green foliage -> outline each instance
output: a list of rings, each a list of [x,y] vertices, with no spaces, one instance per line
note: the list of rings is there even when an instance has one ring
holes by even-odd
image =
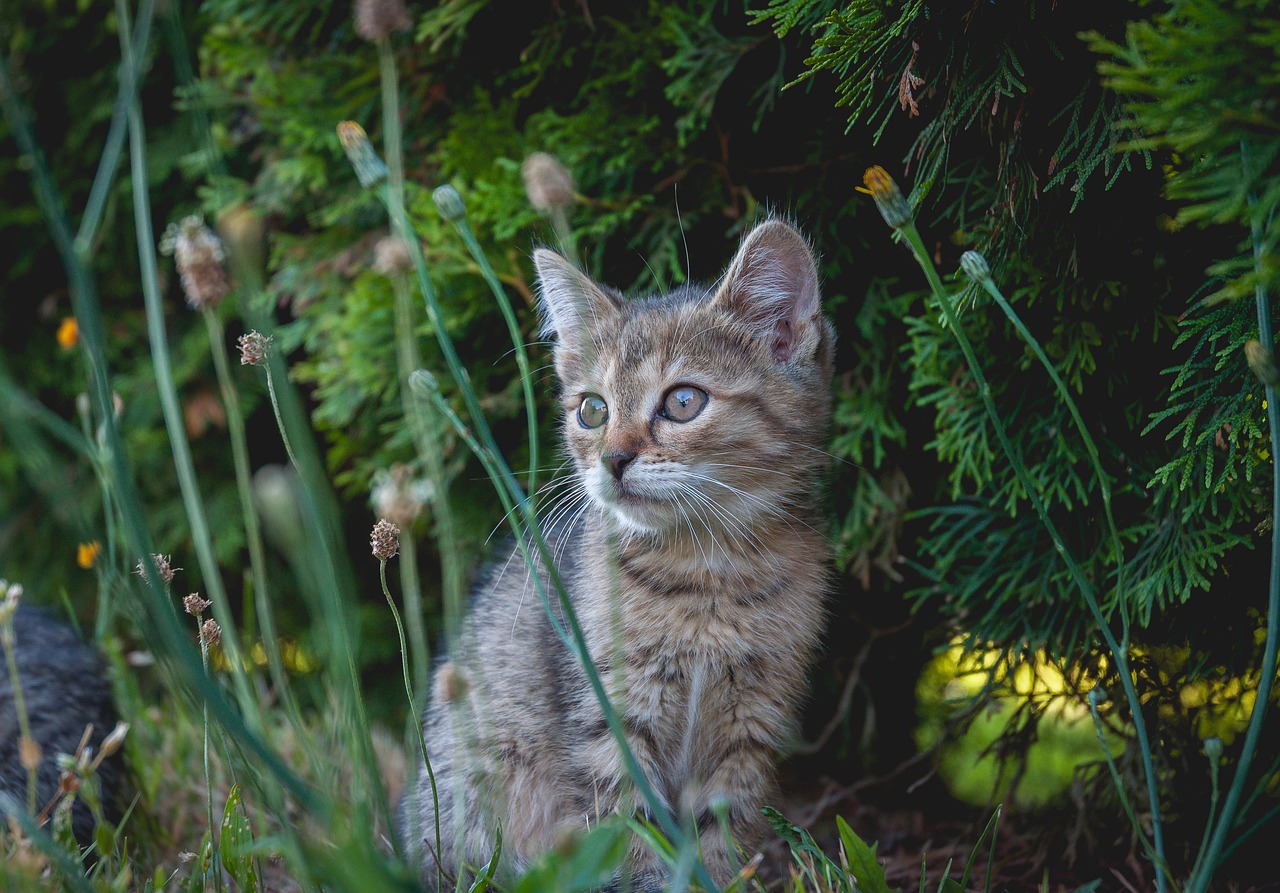
[[[879,605],[907,604],[978,646],[1013,654],[1043,648],[1065,661],[1096,658],[1097,629],[1000,445],[969,366],[916,273],[854,186],[857,167],[901,157],[932,257],[949,271],[965,248],[978,248],[1078,402],[1099,446],[1125,555],[1118,555],[1101,521],[1102,491],[1079,433],[1029,348],[979,289],[955,280],[964,327],[1028,478],[1116,625],[1123,613],[1149,645],[1195,643],[1196,655],[1167,671],[1193,678],[1247,660],[1255,649],[1253,545],[1272,520],[1263,484],[1272,466],[1261,396],[1239,349],[1257,326],[1243,295],[1276,288],[1280,144],[1276,129],[1279,35],[1271,3],[1237,0],[1092,5],[773,0],[768,4],[521,5],[448,0],[414,12],[414,30],[392,40],[405,145],[407,204],[440,292],[441,325],[452,335],[509,463],[519,473],[529,460],[520,375],[493,300],[464,244],[431,205],[432,187],[454,184],[530,343],[538,339],[529,248],[557,237],[523,195],[519,165],[531,151],[552,151],[573,173],[579,198],[569,218],[585,267],[604,281],[639,292],[716,274],[731,240],[764,209],[794,215],[822,252],[826,302],[839,330],[830,494],[841,596],[857,584]],[[193,18],[161,17],[144,95],[156,223],[200,209],[212,220],[241,201],[269,221],[264,293],[219,310],[233,336],[254,317],[270,320],[339,496],[346,541],[365,549],[371,483],[392,464],[418,462],[396,371],[394,284],[373,265],[387,217],[376,196],[358,186],[333,131],[338,120],[357,120],[384,151],[376,49],[355,35],[348,7],[305,0],[206,0]],[[94,584],[109,604],[135,557],[112,553],[101,577],[74,566],[74,543],[108,539],[116,518],[101,485],[95,416],[78,417],[74,398],[86,386],[81,353],[55,348],[54,332],[71,305],[20,156],[0,151],[0,181],[7,197],[0,233],[15,257],[5,270],[5,293],[31,297],[0,307],[0,570],[88,616]],[[26,0],[0,10],[0,51],[17,71],[54,175],[77,213],[87,193],[110,118],[119,62],[115,18],[99,4],[75,11]],[[128,183],[114,184],[92,254],[108,323],[107,360],[124,405],[120,426],[158,549],[194,565],[139,305]],[[241,521],[207,341],[165,266],[168,336],[217,556],[240,619],[256,630]],[[396,656],[373,575],[342,591],[341,610],[324,608],[325,563],[296,546],[269,558],[285,637],[333,670],[346,620],[358,640],[349,668],[372,688],[372,712],[397,724],[405,707],[378,687]],[[457,507],[457,561],[473,568],[503,512],[482,470],[456,434],[436,419],[446,487]],[[567,855],[538,864],[524,884],[586,889],[604,878],[622,832],[607,824]],[[539,479],[552,478],[555,402],[545,346],[532,346],[545,456]],[[783,821],[814,888],[841,889],[849,874]],[[422,557],[428,631],[441,628],[440,553],[428,547]],[[259,377],[240,379],[251,432],[273,431],[270,405]],[[845,857],[863,888],[874,883],[875,854],[841,828]],[[1152,706],[1169,749],[1195,749],[1194,729]],[[431,323],[418,314],[412,336],[426,369],[443,367]],[[130,647],[139,644],[140,617],[104,609]],[[298,682],[321,705],[343,689],[328,676]],[[283,449],[256,441],[254,467],[284,461]],[[315,549],[323,534],[308,527],[296,541]],[[445,399],[461,407],[457,386],[441,376]],[[300,518],[324,515],[312,502],[297,504]],[[200,70],[184,77],[189,40]],[[441,532],[434,513],[415,532]]]

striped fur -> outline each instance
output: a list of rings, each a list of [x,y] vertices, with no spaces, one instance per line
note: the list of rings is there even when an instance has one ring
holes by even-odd
[[[550,250],[535,254],[548,328],[556,337],[566,443],[573,471],[542,495],[547,540],[597,666],[627,729],[628,741],[667,811],[702,828],[703,856],[716,882],[725,884],[736,871],[711,810],[718,800],[727,807],[734,836],[749,852],[765,838],[759,807],[772,796],[775,754],[791,732],[822,623],[828,547],[816,495],[830,413],[832,329],[821,314],[815,260],[803,238],[787,224],[771,219],[749,233],[720,284],[628,300],[588,279]],[[450,660],[437,669],[424,729],[438,795],[442,866],[447,877],[488,861],[500,825],[509,870],[518,870],[565,834],[612,813],[647,810],[627,779],[617,748],[578,662],[556,636],[532,583],[535,572],[551,592],[545,566],[529,567],[518,554],[488,571]],[[435,884],[435,806],[426,770],[403,804],[401,838],[422,860],[424,881]],[[699,415],[683,423],[661,415],[665,397],[677,386],[694,386],[709,395]],[[658,889],[665,873],[656,857],[638,845],[633,850],[633,881],[641,889]],[[589,393],[608,405],[608,420],[594,429],[579,424],[578,407]]]

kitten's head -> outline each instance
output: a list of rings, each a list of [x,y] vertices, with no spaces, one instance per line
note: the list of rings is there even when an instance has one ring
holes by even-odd
[[[589,279],[556,253],[543,249],[535,253],[547,329],[556,335],[555,362],[561,383],[566,444],[587,492],[626,533],[698,533],[703,529],[743,536],[763,518],[788,518],[810,496],[830,416],[830,381],[834,333],[821,312],[816,260],[803,237],[787,223],[770,219],[749,232],[720,282],[709,289],[686,285],[670,293],[630,299]]]

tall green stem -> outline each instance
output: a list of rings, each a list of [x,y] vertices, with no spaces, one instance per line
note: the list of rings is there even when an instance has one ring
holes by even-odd
[[[533,377],[523,336],[510,301],[486,255],[475,236],[466,217],[462,216],[453,221],[455,226],[480,270],[502,314],[515,350],[517,364],[521,379],[528,428],[529,470],[525,489],[531,500],[536,499],[536,484],[539,467],[539,440],[536,401],[533,392]]]
[[[1060,532],[1047,511],[1021,459],[1009,439],[987,381],[970,342],[913,221],[907,220],[899,229],[920,266],[941,308],[946,322],[961,349],[1000,445],[1031,504],[1078,588],[1116,663],[1118,676],[1131,712],[1140,753],[1144,764],[1152,822],[1152,841],[1148,845],[1145,835],[1140,836],[1156,864],[1157,891],[1164,891],[1169,868],[1165,856],[1158,787],[1146,727],[1128,661],[1127,642],[1123,645],[1115,638],[1089,581],[1068,549]]]
[[[272,682],[300,739],[306,743],[308,738],[283,665],[269,589],[264,545],[258,517],[253,500],[250,463],[244,417],[230,368],[226,349],[224,328],[215,310],[207,305],[200,309],[206,326],[215,368],[226,412],[238,494],[249,553],[255,609],[261,630],[261,638]]]
[[[261,729],[261,720],[248,682],[234,621],[212,545],[212,540],[177,397],[168,347],[156,267],[154,232],[151,223],[145,150],[145,134],[140,105],[135,99],[129,110],[130,153],[135,222],[148,334],[158,391],[193,543],[206,588],[212,601],[214,614],[223,631],[223,640],[239,705],[257,728]],[[120,33],[124,58],[133,58],[126,27],[121,26]],[[117,13],[122,23],[129,19],[124,0],[117,0]]]
[[[420,754],[423,759],[432,793],[434,823],[435,853],[442,853],[438,792],[435,778],[425,743],[421,718],[417,708],[414,694],[415,686],[409,666],[409,653],[406,646],[404,626],[388,587],[386,579],[386,559],[380,559],[380,579],[382,590],[392,614],[398,635],[402,660],[402,673],[412,722],[415,728]],[[436,859],[438,887],[443,888],[442,867]],[[403,563],[404,541],[400,545]]]
[[[1192,880],[1189,889],[1190,893],[1201,893],[1207,889],[1213,873],[1217,869],[1227,836],[1238,821],[1238,807],[1257,748],[1264,719],[1269,707],[1277,669],[1278,649],[1280,645],[1280,453],[1280,407],[1276,405],[1277,393],[1273,384],[1264,382],[1273,469],[1272,518],[1272,543],[1267,608],[1266,635],[1258,688],[1237,765],[1213,834],[1200,862],[1202,869]],[[1260,342],[1267,351],[1275,352],[1269,296],[1262,279],[1265,258],[1264,237],[1261,217],[1256,213],[1257,196],[1251,193],[1248,198],[1250,208],[1256,212],[1251,215],[1251,234],[1255,266],[1260,281],[1254,290]],[[1249,148],[1247,144],[1241,146],[1242,163],[1248,164]]]

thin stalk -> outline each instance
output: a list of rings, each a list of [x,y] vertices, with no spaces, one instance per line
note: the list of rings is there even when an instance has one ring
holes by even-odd
[[[1097,704],[1102,698],[1096,694],[1101,690],[1095,687],[1091,690],[1087,699],[1096,734],[1115,788],[1121,793],[1120,800],[1122,808],[1133,827],[1139,831],[1139,838],[1150,852],[1150,847],[1141,831],[1141,825],[1127,796],[1123,795],[1124,787],[1123,779],[1115,762],[1105,735],[1104,725],[1100,717]],[[1158,877],[1170,872],[1166,863],[1157,863]],[[1174,890],[1178,890],[1175,883]]]
[[[1167,861],[1165,857],[1158,788],[1145,723],[1128,664],[1127,647],[1120,644],[1112,632],[1091,585],[1067,547],[1056,525],[1049,515],[1007,433],[974,350],[960,323],[948,293],[942,283],[913,221],[908,220],[899,229],[920,266],[943,312],[944,318],[964,356],[998,440],[1034,510],[1049,534],[1054,546],[1084,598],[1091,614],[1116,662],[1119,679],[1132,715],[1138,745],[1144,765],[1152,819],[1152,841],[1148,843],[1144,833],[1139,835],[1150,851],[1157,866],[1156,881],[1158,893],[1164,893]]]
[[[479,268],[482,276],[488,285],[503,316],[516,353],[516,359],[521,379],[527,420],[529,452],[529,470],[525,489],[531,499],[535,499],[537,490],[536,483],[539,466],[539,443],[536,402],[532,388],[533,377],[522,332],[510,301],[485,253],[474,234],[465,215],[454,220],[454,225]]]
[[[413,679],[416,690],[424,692],[429,676],[430,654],[423,617],[423,598],[418,573],[416,547],[409,530],[404,530],[401,542],[401,586],[407,617],[408,632],[414,669]],[[416,725],[420,718],[415,718]]]
[[[411,300],[405,278],[398,273],[391,276],[394,299],[396,345],[402,408],[420,458],[427,464],[434,496],[444,497],[444,513],[448,516],[449,544],[441,540],[440,549],[443,576],[447,582],[451,577],[452,566],[460,563],[453,537],[451,508],[444,493],[443,471],[438,446],[427,442],[426,421],[421,418],[420,408],[409,392],[409,375],[420,365],[414,337]],[[423,601],[418,575],[416,549],[410,528],[402,531],[401,553],[401,577],[413,657],[415,688],[422,692],[429,674],[429,655],[423,618]]]
[[[332,557],[324,541],[325,534],[312,504],[304,506],[304,515],[315,524],[317,541],[321,542],[325,568],[317,574],[318,587],[324,595],[321,605],[329,614],[325,627],[331,638],[333,648],[346,670],[346,684],[343,690],[349,702],[343,706],[352,712],[348,719],[355,727],[354,741],[370,785],[375,794],[376,804],[389,828],[392,824],[390,805],[383,793],[369,733],[369,724],[355,659],[355,650],[348,629],[351,624],[345,613],[341,595],[334,584],[337,576]],[[271,362],[262,363],[266,374],[268,389],[279,431],[288,456],[301,475],[302,469],[297,462],[284,421],[275,389]],[[398,852],[398,838],[392,838]],[[311,496],[305,487],[303,495]]]
[[[402,661],[402,673],[410,712],[416,731],[420,752],[428,775],[432,793],[436,853],[442,852],[438,794],[435,777],[427,751],[419,713],[416,706],[414,695],[414,684],[409,665],[409,654],[406,644],[404,627],[386,582],[386,559],[380,559],[380,579],[382,590],[392,614],[398,634]],[[443,889],[443,870],[437,858],[437,888]],[[400,545],[403,563],[404,542]]]
[[[233,617],[212,545],[212,540],[177,397],[164,322],[156,265],[154,233],[151,224],[145,154],[145,133],[139,104],[135,101],[129,111],[131,175],[133,188],[134,210],[147,328],[157,386],[183,502],[206,589],[212,599],[214,616],[222,628],[232,680],[240,707],[259,730],[262,722],[245,671]],[[117,14],[123,22],[128,15],[123,0],[117,0]],[[126,59],[131,57],[127,42],[121,48]],[[126,28],[121,28],[122,41],[127,41]]]
[[[1019,335],[1033,352],[1052,380],[1062,403],[1067,407],[1086,448],[1100,491],[1106,520],[1117,565],[1116,603],[1119,608],[1124,629],[1123,640],[1127,643],[1129,621],[1123,598],[1124,582],[1124,550],[1113,514],[1110,478],[1103,469],[1096,444],[1082,418],[1077,405],[1056,367],[1048,358],[1038,340],[1034,337],[992,279],[988,276],[978,279],[979,283],[993,299],[1014,326]]]
[[[1269,707],[1277,669],[1277,658],[1280,647],[1280,459],[1276,456],[1280,447],[1280,408],[1276,405],[1277,393],[1273,386],[1264,382],[1273,467],[1272,544],[1268,593],[1266,635],[1258,688],[1237,765],[1207,851],[1203,855],[1203,872],[1193,878],[1189,893],[1201,893],[1207,889],[1212,875],[1222,860],[1219,854],[1238,818],[1238,807],[1257,748],[1265,715]],[[1269,296],[1261,276],[1265,257],[1263,226],[1258,214],[1251,216],[1251,234],[1255,266],[1260,278],[1254,292],[1259,329],[1259,340],[1266,350],[1275,352]],[[1250,148],[1245,143],[1241,148],[1243,161],[1247,163]],[[1257,195],[1250,193],[1247,200],[1251,209],[1257,204]]]
[[[11,615],[4,623],[0,633],[0,637],[3,641],[9,678],[12,692],[14,705],[19,725],[22,761],[26,770],[27,778],[27,809],[29,814],[35,816],[37,808],[37,772],[39,760],[27,767],[28,747],[37,745],[31,731],[25,697],[18,670],[15,644],[14,621]]]
[[[291,463],[295,468],[300,470],[302,466],[298,462],[293,450],[282,415],[280,405],[274,384],[274,380],[270,364],[264,364],[269,396],[273,411],[286,453]]]
[[[211,768],[209,711],[207,703],[202,703],[202,745],[206,792],[206,800],[211,867],[214,878],[215,889],[221,890],[224,886],[219,848],[216,843],[214,830],[219,827],[215,819],[213,781]],[[201,656],[201,662],[205,672],[209,673],[209,644],[199,614],[195,615]]]
[[[293,696],[283,664],[269,591],[265,552],[258,516],[254,506],[251,479],[251,469],[244,418],[227,355],[224,328],[215,310],[207,305],[200,309],[206,326],[210,347],[227,417],[238,494],[249,554],[255,610],[261,629],[261,636],[272,682],[301,741],[308,741],[301,715]]]
[[[1207,746],[1211,785],[1210,807],[1203,835],[1191,873],[1193,881],[1200,871],[1214,825],[1220,798],[1220,770],[1222,750],[1222,744],[1221,739],[1209,739],[1218,743],[1212,750]]]

